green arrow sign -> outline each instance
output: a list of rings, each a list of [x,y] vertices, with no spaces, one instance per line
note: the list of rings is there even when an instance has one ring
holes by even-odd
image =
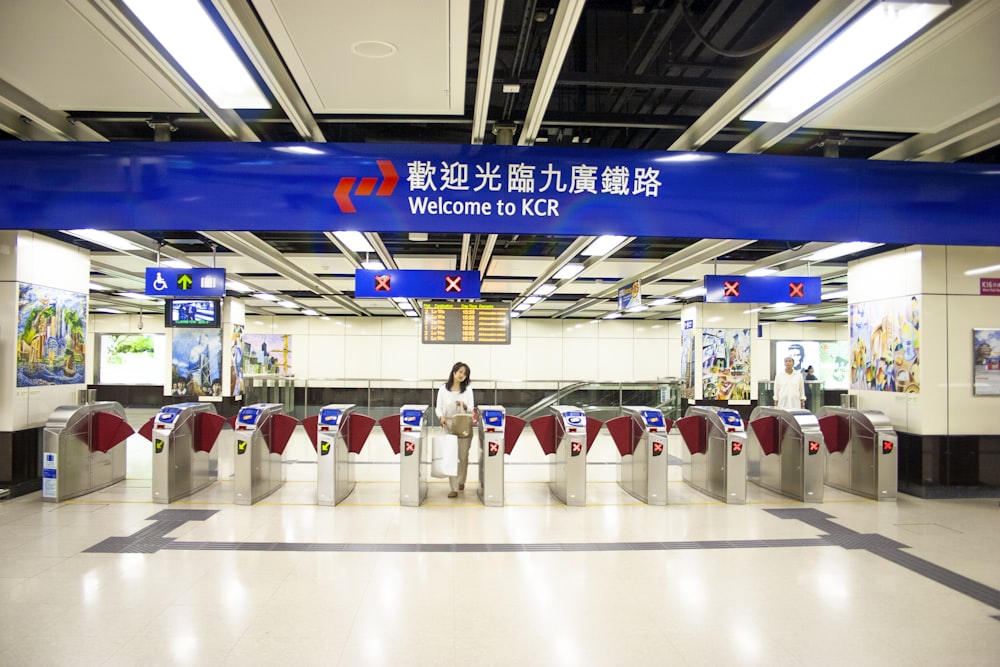
[[[186,290],[190,289],[193,281],[189,274],[181,274],[178,278],[177,282],[178,286],[181,290]]]

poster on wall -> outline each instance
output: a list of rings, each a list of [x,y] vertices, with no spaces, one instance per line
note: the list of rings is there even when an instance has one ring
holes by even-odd
[[[175,329],[173,335],[172,358],[172,395],[190,397],[222,395],[221,379],[222,375],[222,329]]]
[[[818,379],[823,380],[825,389],[844,390],[849,389],[849,341],[819,341],[819,354],[818,361],[815,365],[815,373]]]
[[[245,354],[244,361],[244,368],[246,372],[253,374],[265,374],[292,375],[292,335],[264,334],[252,334],[244,333],[243,337]]]
[[[688,320],[683,322],[681,337],[681,377],[682,381],[681,394],[682,399],[694,400],[694,343],[693,320]]]
[[[913,296],[855,304],[851,304],[849,312],[851,389],[893,392],[919,393],[920,306],[918,296]]]
[[[232,324],[231,343],[231,348],[230,391],[232,396],[239,399],[243,393],[243,383],[244,335],[245,327],[241,324]]]
[[[973,329],[973,336],[974,378],[973,391],[974,395],[1000,395],[1000,329]]]
[[[75,384],[85,384],[85,356],[87,296],[83,294],[18,282],[18,297],[17,360],[17,387]]]
[[[784,361],[785,357],[792,357],[794,364],[792,369],[803,373],[811,364],[815,370],[820,354],[820,346],[817,341],[796,340],[792,341],[775,341],[772,362],[771,377],[775,375],[777,371],[784,368]]]
[[[96,338],[99,353],[96,377],[99,384],[165,385],[166,354],[166,337],[162,334],[98,334]]]
[[[749,329],[722,329],[714,328],[704,330],[702,334],[702,386],[704,399],[725,400],[749,400],[751,392],[750,373],[750,340]]]

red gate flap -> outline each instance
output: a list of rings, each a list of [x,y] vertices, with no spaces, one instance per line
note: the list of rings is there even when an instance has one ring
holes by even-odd
[[[375,425],[375,419],[367,415],[354,412],[348,416],[346,439],[348,444],[348,452],[356,454],[360,454],[369,436]]]
[[[691,415],[680,418],[675,423],[691,455],[702,454],[707,450],[707,436],[706,421],[701,415]]]
[[[505,446],[505,453],[510,456],[526,424],[525,420],[515,416],[505,415],[505,430],[504,434]]]
[[[830,453],[845,452],[850,436],[850,427],[846,415],[833,414],[822,417],[818,421],[827,448]]]
[[[113,413],[100,411],[93,414],[93,429],[91,433],[91,451],[100,451],[106,453],[125,440],[135,432],[132,428],[124,419]]]
[[[315,451],[318,451],[318,425],[319,415],[313,415],[302,420],[302,424],[310,440]]]
[[[149,419],[137,432],[140,435],[151,442],[152,440],[152,433],[155,421],[155,416]]]
[[[270,432],[271,440],[268,444],[269,450],[274,454],[282,455],[287,444],[295,428],[299,423],[297,419],[288,415],[282,414],[276,414],[271,417],[271,427]]]
[[[756,436],[765,455],[779,454],[779,439],[778,418],[772,415],[762,417],[750,422],[749,426]]]
[[[395,454],[400,454],[400,423],[401,415],[396,413],[379,419],[378,423],[382,429],[389,444]]]
[[[639,438],[637,436],[633,438],[633,430],[632,426],[633,420],[629,414],[609,419],[605,424],[619,452],[622,457],[633,454]]]
[[[587,416],[587,453],[589,454],[590,449],[603,425],[603,422],[595,418]]]
[[[530,421],[530,425],[537,439],[542,450],[546,455],[555,454],[556,447],[555,434],[555,416],[550,414],[538,417]]]
[[[195,440],[193,444],[193,450],[209,453],[212,451],[219,435],[223,429],[226,423],[226,419],[220,415],[213,412],[198,412],[196,416]]]

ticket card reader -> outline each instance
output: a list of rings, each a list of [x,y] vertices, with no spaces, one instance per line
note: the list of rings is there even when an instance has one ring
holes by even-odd
[[[405,405],[401,407],[399,419],[400,463],[400,505],[405,506],[417,507],[425,500],[427,493],[427,480],[432,454],[428,439],[430,424],[430,408],[426,405]]]
[[[225,419],[216,413],[214,406],[210,403],[191,402],[165,406],[153,417],[149,437],[153,445],[152,466],[152,499],[154,503],[169,503],[192,494],[206,487],[216,480],[218,475],[218,450],[213,446],[225,423]],[[146,434],[143,428],[139,433]]]
[[[696,405],[688,408],[685,416],[677,421],[677,426],[686,446],[682,448],[682,476],[685,482],[699,491],[730,504],[745,504],[747,483],[747,455],[746,450],[747,436],[742,418],[737,411],[725,407]]]
[[[530,424],[544,452],[548,455],[550,473],[549,490],[557,499],[570,506],[586,506],[586,460],[588,451],[603,423],[596,419],[586,416],[581,408],[574,406],[551,406],[549,415],[533,419]]]
[[[770,406],[758,406],[751,414],[749,422],[747,454],[747,477],[749,481],[777,493],[805,502],[823,502],[824,490],[825,447],[823,434],[816,416],[805,410],[784,410]]]
[[[324,506],[334,506],[348,497],[355,487],[355,459],[363,447],[375,423],[374,419],[356,412],[354,404],[332,404],[320,408],[319,414],[304,419],[302,423],[317,453],[317,504]]]
[[[668,465],[667,441],[672,422],[664,417],[659,409],[643,406],[622,406],[623,415],[605,423],[621,455],[618,470],[618,484],[625,491],[641,501],[651,505],[667,505],[667,487]]]
[[[284,405],[259,403],[242,407],[233,420],[233,428],[235,432],[234,480],[235,486],[235,503],[239,505],[250,505],[268,496],[281,487],[286,478],[281,456],[298,421],[282,412]]]
[[[823,433],[827,451],[824,481],[827,485],[852,493],[873,499],[895,501],[897,497],[898,471],[898,437],[888,417],[880,411],[844,407],[824,406],[818,412],[820,429]]]
[[[494,507],[502,507],[504,503],[504,464],[505,454],[511,453],[525,424],[524,420],[514,416],[507,416],[503,406],[489,405],[479,407],[479,419],[478,423],[480,452],[479,461],[479,483],[478,496],[485,506]]]

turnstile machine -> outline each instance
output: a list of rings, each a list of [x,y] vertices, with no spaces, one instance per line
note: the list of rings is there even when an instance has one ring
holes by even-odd
[[[480,449],[479,464],[479,481],[478,496],[485,506],[494,507],[502,507],[504,503],[504,456],[511,453],[525,424],[524,420],[514,416],[508,416],[501,405],[479,406],[479,419],[478,424]]]
[[[824,487],[824,440],[816,416],[805,410],[788,411],[769,406],[758,406],[751,414],[749,423],[748,464],[747,477],[749,481],[780,494],[805,502],[822,502]]]
[[[268,496],[281,487],[285,479],[285,473],[282,461],[282,454],[298,422],[294,417],[283,414],[283,404],[259,403],[242,407],[232,421],[235,437],[234,475],[235,503],[239,505],[250,505]]]
[[[664,417],[659,409],[643,406],[622,406],[623,415],[609,420],[605,424],[621,456],[618,468],[618,484],[625,491],[642,502],[652,505],[667,505],[668,462],[667,441],[672,422]]]
[[[843,407],[825,406],[818,412],[820,429],[823,433],[827,450],[825,473],[825,484],[851,493],[878,500],[896,500],[898,479],[898,437],[886,415],[880,411],[855,409]]]
[[[153,443],[152,467],[152,499],[154,503],[166,504],[190,495],[206,487],[218,479],[218,451],[213,447],[226,422],[225,418],[217,414],[212,403],[187,402],[163,407],[140,432]]]
[[[378,420],[393,451],[400,456],[400,505],[417,507],[425,500],[427,493],[427,480],[432,454],[428,439],[431,411],[428,405],[403,405],[398,415],[391,415]]]
[[[725,407],[693,405],[689,407],[684,417],[677,421],[676,425],[686,446],[682,449],[682,477],[688,485],[710,496],[731,504],[745,504],[747,484],[747,458],[746,448],[747,436],[742,419],[737,411]]]
[[[303,420],[303,425],[317,453],[317,503],[322,506],[335,506],[348,497],[355,487],[355,458],[361,451],[375,423],[374,419],[356,412],[354,404],[331,404],[321,408],[319,414]]]
[[[50,502],[59,502],[104,488],[125,479],[126,471],[126,448],[118,446],[135,432],[127,422],[124,409],[118,402],[102,401],[76,406],[60,406],[52,412],[43,430],[42,485],[42,500]]]
[[[550,407],[550,414],[532,420],[531,425],[542,449],[549,460],[550,479],[549,490],[560,501],[569,506],[586,506],[586,462],[587,454],[603,423],[595,418],[587,417],[581,407],[560,405]]]

